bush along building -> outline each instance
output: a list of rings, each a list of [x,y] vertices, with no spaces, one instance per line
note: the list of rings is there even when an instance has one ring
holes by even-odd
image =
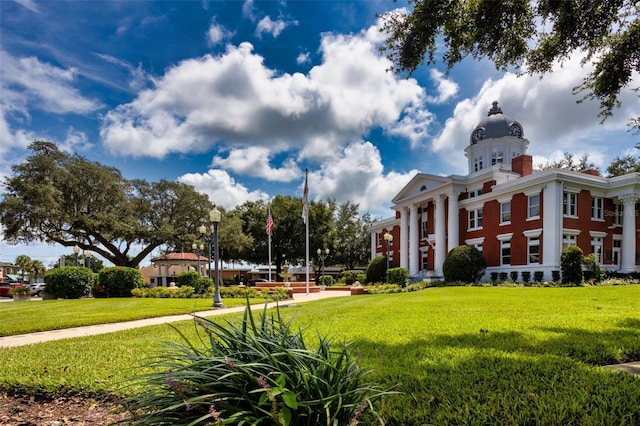
[[[640,172],[616,177],[603,177],[595,170],[573,171],[555,168],[540,171],[533,169],[532,157],[526,153],[529,141],[525,139],[522,125],[502,112],[495,101],[486,118],[473,129],[465,152],[468,162],[467,176],[451,175],[446,177],[419,173],[392,199],[395,216],[375,222],[372,228],[372,256],[389,254],[390,266],[407,268],[411,277],[442,277],[442,266],[448,251],[459,245],[473,245],[483,252],[487,267],[483,280],[488,280],[492,273],[525,273],[551,281],[554,271],[560,271],[560,258],[563,248],[572,245],[578,245],[586,255],[595,253],[602,266],[608,270],[627,273],[640,271],[640,219]]]

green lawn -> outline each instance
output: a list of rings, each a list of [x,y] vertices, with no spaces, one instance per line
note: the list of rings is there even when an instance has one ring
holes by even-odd
[[[212,299],[144,298],[123,298],[99,299],[49,300],[13,303],[0,303],[0,337],[49,330],[53,330],[73,327],[127,321],[169,315],[179,315],[212,309]],[[247,302],[242,298],[226,298],[222,300],[226,307],[241,306]],[[264,303],[262,299],[252,299],[252,303]]]
[[[554,288],[519,288],[469,287],[435,288],[415,293],[350,297],[324,300],[281,309],[285,316],[296,314],[294,322],[312,337],[316,331],[350,343],[361,357],[360,366],[374,370],[371,379],[396,388],[402,394],[387,397],[379,408],[389,425],[457,424],[478,425],[640,425],[640,379],[627,374],[613,372],[599,366],[620,361],[640,360],[640,285],[616,287]],[[100,393],[116,391],[116,383],[132,374],[132,368],[139,360],[160,350],[163,341],[179,339],[170,326],[164,325],[109,334],[0,350],[0,390],[35,392],[83,392]],[[192,321],[177,324],[181,331],[194,338],[197,332]],[[239,315],[224,317],[236,321]]]

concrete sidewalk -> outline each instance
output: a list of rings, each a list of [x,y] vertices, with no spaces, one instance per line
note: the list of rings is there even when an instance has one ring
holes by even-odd
[[[13,347],[56,340],[110,333],[135,328],[168,323],[179,321],[189,320],[194,317],[190,314],[167,316],[122,322],[70,328],[3,337],[0,337],[0,347]],[[285,306],[328,298],[349,296],[351,291],[322,291],[318,293],[300,294],[294,294],[292,299],[278,302],[279,306]],[[206,317],[244,311],[245,305],[236,307],[195,312],[194,315]],[[252,305],[252,310],[264,310],[264,304]],[[269,308],[276,307],[276,301],[268,304]]]

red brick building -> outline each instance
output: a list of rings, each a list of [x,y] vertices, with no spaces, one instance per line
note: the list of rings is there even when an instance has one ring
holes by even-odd
[[[465,150],[469,172],[466,176],[451,175],[447,177],[419,173],[392,199],[395,216],[375,223],[372,228],[372,256],[386,255],[388,249],[391,265],[408,268],[411,276],[440,276],[447,252],[458,245],[474,245],[482,251],[487,263],[486,280],[491,272],[543,272],[546,280],[551,280],[551,271],[560,270],[560,256],[564,247],[574,244],[579,246],[585,254],[596,253],[605,268],[623,272],[640,271],[640,221],[640,172],[607,179],[594,170],[578,172],[561,169],[534,170],[531,156],[526,154],[529,142],[524,136],[522,125],[503,113],[495,101],[488,116],[475,127]],[[388,232],[393,237],[390,242],[384,237]]]

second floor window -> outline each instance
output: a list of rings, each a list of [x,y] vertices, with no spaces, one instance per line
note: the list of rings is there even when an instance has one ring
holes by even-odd
[[[527,217],[530,218],[534,218],[539,217],[540,213],[540,196],[541,195],[537,194],[536,195],[532,195],[528,197],[528,213]]]
[[[597,220],[603,220],[604,216],[603,215],[603,198],[597,197],[593,197],[592,200],[592,219]]]
[[[469,211],[469,215],[468,228],[471,229],[477,229],[482,227],[482,208],[478,209],[472,210]]]
[[[573,217],[577,216],[577,194],[575,193],[565,192],[563,195],[563,213],[565,216],[569,216]]]
[[[510,223],[511,219],[511,202],[509,201],[507,202],[500,203],[500,222],[503,223]]]

